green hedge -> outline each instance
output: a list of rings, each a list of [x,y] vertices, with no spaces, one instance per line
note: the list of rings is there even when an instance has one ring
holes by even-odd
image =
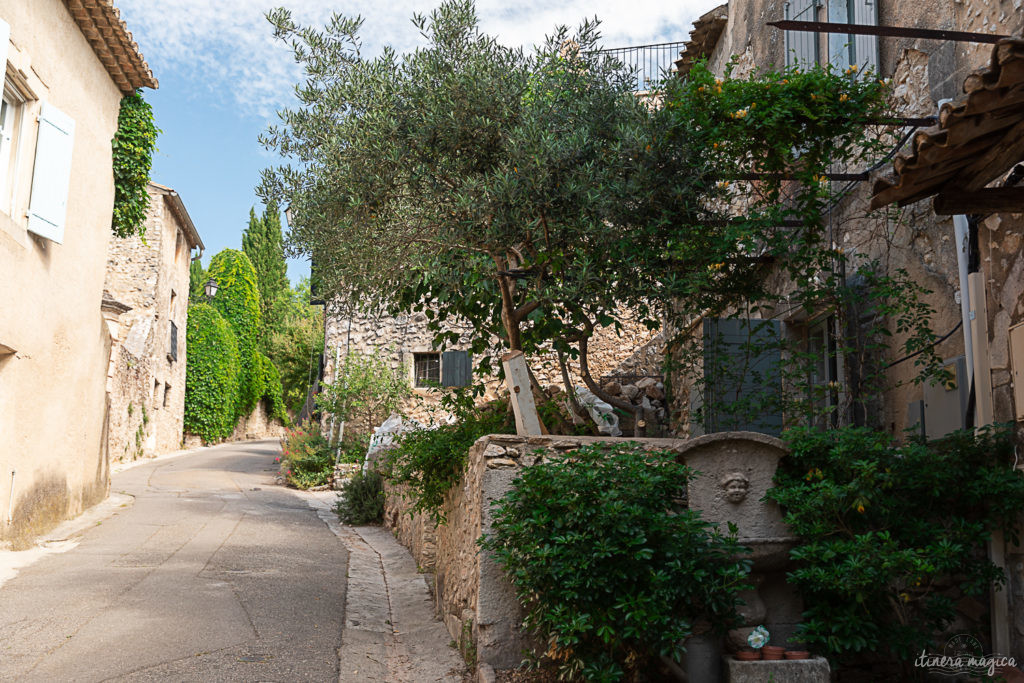
[[[258,400],[266,400],[268,407],[268,413],[270,417],[279,419],[283,424],[288,425],[290,421],[284,404],[282,384],[279,372],[270,359],[258,351],[255,354],[255,361],[253,377],[254,392]]]
[[[186,339],[187,359],[184,431],[201,436],[206,442],[228,437],[233,431],[237,414],[239,363],[238,346],[232,328],[211,305],[203,303],[189,306]]]
[[[257,352],[261,323],[260,299],[255,270],[250,260],[243,252],[226,248],[212,258],[208,271],[209,276],[217,281],[219,288],[211,303],[231,326],[237,339],[240,364],[239,387],[239,400],[236,406],[236,417],[242,417],[250,413],[262,396],[263,379],[259,371]]]

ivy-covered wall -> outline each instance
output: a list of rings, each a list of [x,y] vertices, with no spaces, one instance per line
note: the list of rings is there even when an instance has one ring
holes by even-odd
[[[225,249],[211,259],[207,275],[218,282],[218,292],[209,302],[190,306],[187,342],[189,346],[188,371],[186,387],[185,430],[200,437],[207,442],[231,437],[240,421],[250,416],[261,401],[265,402],[266,416],[286,424],[290,421],[283,403],[281,379],[277,368],[258,349],[261,322],[260,297],[255,271],[249,258],[241,251]],[[194,343],[203,347],[197,350]]]
[[[208,275],[218,282],[219,290],[210,303],[230,325],[237,341],[240,367],[238,382],[239,386],[239,399],[236,405],[236,418],[248,414],[262,396],[263,378],[257,349],[262,320],[260,306],[260,299],[255,270],[249,258],[241,251],[225,248],[211,259]]]
[[[207,442],[227,437],[232,433],[237,418],[240,368],[238,344],[233,329],[212,305],[201,303],[190,306],[187,327],[187,346],[189,350],[187,367],[184,424],[185,431],[198,435]]]

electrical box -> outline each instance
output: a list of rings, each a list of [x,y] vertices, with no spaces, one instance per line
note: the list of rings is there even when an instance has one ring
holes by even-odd
[[[1020,323],[1009,328],[1009,343],[1012,372],[1013,393],[1015,406],[1015,420],[1020,421],[1024,420],[1024,323]]]
[[[951,381],[935,385],[926,383],[923,388],[925,437],[929,440],[938,439],[954,431],[966,428],[966,423],[969,387],[968,385],[966,360],[963,355],[944,362],[943,367],[952,374]]]

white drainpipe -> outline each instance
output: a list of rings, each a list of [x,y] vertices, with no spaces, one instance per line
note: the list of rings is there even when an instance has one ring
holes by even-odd
[[[971,333],[971,318],[968,276],[969,233],[969,223],[966,215],[954,215],[953,219],[956,244],[960,287],[960,303],[962,319],[962,330],[964,339],[967,377],[969,387],[973,380],[973,343]]]

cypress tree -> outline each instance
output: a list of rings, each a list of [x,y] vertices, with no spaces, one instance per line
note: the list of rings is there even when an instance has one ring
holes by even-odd
[[[260,344],[265,350],[271,334],[279,329],[281,325],[289,287],[287,276],[287,268],[284,256],[282,231],[279,212],[277,205],[272,203],[265,208],[262,216],[258,216],[254,209],[250,210],[249,224],[242,237],[242,248],[253,264],[260,293],[260,307],[263,324],[260,333]]]

